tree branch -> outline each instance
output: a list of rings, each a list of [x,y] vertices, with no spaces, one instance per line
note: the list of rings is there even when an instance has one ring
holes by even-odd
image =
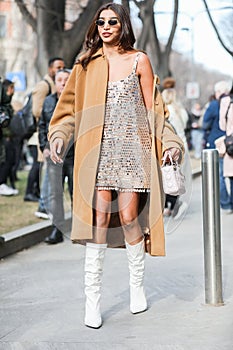
[[[166,52],[170,53],[172,45],[172,44],[174,37],[177,25],[178,12],[179,8],[179,0],[175,0],[174,3],[174,7],[173,18],[172,27],[170,33],[165,50]]]
[[[26,5],[23,0],[15,0],[16,3],[19,8],[20,11],[22,15],[25,20],[31,27],[34,32],[38,31],[37,30],[37,21],[28,10]]]
[[[218,38],[218,39],[225,50],[232,56],[233,56],[233,51],[232,51],[227,47],[223,41],[215,24],[212,17],[207,4],[206,0],[203,0],[204,5],[209,18],[212,25],[215,31]]]

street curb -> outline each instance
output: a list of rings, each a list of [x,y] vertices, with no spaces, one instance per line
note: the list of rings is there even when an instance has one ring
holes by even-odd
[[[30,247],[43,241],[51,232],[52,224],[51,220],[46,220],[33,225],[27,226],[17,230],[4,234],[0,236],[5,240],[0,240],[0,259],[17,252]],[[71,213],[67,213],[65,217],[65,226],[64,231],[66,232],[70,231],[71,227]]]
[[[1,240],[0,241],[0,259],[20,251],[24,249],[30,248],[32,246],[41,242],[50,234],[52,226],[51,220],[47,220],[40,223],[35,224],[4,234],[0,236]],[[65,232],[69,232],[71,229],[71,213],[67,213],[65,219]],[[195,178],[201,174],[201,168],[197,168],[192,170],[192,177]]]
[[[195,178],[201,175],[202,171],[201,168],[198,167],[198,168],[193,169],[192,172],[192,178]]]

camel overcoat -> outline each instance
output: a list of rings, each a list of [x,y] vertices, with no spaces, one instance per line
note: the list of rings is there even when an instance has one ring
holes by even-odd
[[[64,90],[58,102],[50,123],[48,136],[50,143],[57,137],[64,139],[64,151],[73,136],[74,137],[75,147],[74,174],[73,210],[71,240],[75,242],[91,239],[93,235],[93,202],[103,129],[108,78],[108,62],[101,49],[93,57],[85,70],[80,64],[75,64]],[[164,196],[161,179],[160,162],[163,151],[171,147],[178,147],[183,153],[183,144],[167,120],[169,115],[157,87],[157,78],[155,78],[153,101],[153,109],[148,115],[151,126],[152,136],[151,179],[150,193],[146,195],[142,192],[139,218],[142,228],[150,231],[151,241],[151,255],[158,256],[165,256],[165,250],[163,212]],[[111,225],[109,239],[111,246],[122,246],[123,242],[122,228],[115,229],[114,224]],[[119,238],[119,229],[122,233]]]

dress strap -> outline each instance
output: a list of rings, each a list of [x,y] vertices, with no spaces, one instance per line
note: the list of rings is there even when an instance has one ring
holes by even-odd
[[[135,59],[132,72],[135,73],[136,73],[137,66],[140,55],[140,52],[138,52]]]

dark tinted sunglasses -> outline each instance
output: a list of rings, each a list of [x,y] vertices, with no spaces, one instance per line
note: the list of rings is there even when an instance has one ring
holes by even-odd
[[[118,19],[110,19],[106,22],[111,26],[113,26],[118,24],[119,23]],[[95,20],[97,21],[95,22],[97,26],[102,27],[104,26],[106,21],[102,19],[97,19],[99,20]]]

